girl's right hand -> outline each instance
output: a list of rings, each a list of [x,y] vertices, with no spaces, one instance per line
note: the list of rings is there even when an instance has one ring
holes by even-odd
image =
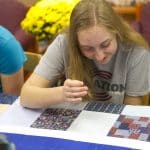
[[[64,83],[63,90],[63,94],[64,94],[63,96],[65,101],[82,101],[82,97],[86,95],[88,90],[88,87],[84,85],[85,84],[81,81],[77,80],[66,79]]]

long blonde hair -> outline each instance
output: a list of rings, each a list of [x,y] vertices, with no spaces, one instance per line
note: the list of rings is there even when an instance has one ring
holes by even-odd
[[[86,29],[95,25],[103,26],[107,28],[108,30],[109,31],[116,35],[118,41],[119,41],[125,44],[132,44],[132,43],[143,47],[148,48],[148,45],[143,38],[128,25],[113,9],[109,3],[104,0],[81,0],[75,7],[72,12],[70,20],[70,24],[68,36],[69,42],[69,59],[68,74],[71,79],[74,79],[84,81],[84,82],[89,88],[89,97],[93,97],[91,96],[93,86],[92,83],[92,76],[90,70],[91,66],[90,65],[90,61],[81,54],[78,44],[77,33],[78,32],[84,29]]]

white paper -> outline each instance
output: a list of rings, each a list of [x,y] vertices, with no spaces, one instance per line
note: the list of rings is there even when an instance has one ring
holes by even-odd
[[[86,111],[82,111],[78,117],[74,121],[68,129],[68,131],[76,132],[85,134],[90,135],[96,136],[98,137],[102,135],[103,136],[108,134],[108,132],[111,128],[118,117],[120,115],[106,113],[98,112]]]
[[[125,107],[122,112],[121,114],[123,114],[133,116],[139,116],[146,117],[150,117],[150,106],[138,106],[129,105],[125,106]]]
[[[10,108],[4,113],[0,116],[0,125],[7,125],[14,126],[29,127],[35,120],[43,111],[42,109],[36,110],[24,108],[20,105],[19,100],[20,99],[16,100],[14,104],[10,106]]]

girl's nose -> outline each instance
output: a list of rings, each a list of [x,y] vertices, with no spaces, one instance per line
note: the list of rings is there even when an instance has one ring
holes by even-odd
[[[98,61],[103,61],[104,57],[105,59],[106,54],[101,50],[97,50],[96,49],[94,58]]]

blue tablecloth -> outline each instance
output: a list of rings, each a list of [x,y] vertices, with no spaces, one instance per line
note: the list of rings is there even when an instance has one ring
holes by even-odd
[[[133,150],[133,149],[125,147],[116,146],[110,145],[100,144],[92,143],[77,141],[70,140],[50,137],[45,137],[29,135],[14,134],[8,133],[3,133],[7,138],[9,142],[11,142],[15,144],[16,150]]]
[[[9,94],[6,94],[0,93],[0,104],[12,104],[17,98],[17,96]]]

